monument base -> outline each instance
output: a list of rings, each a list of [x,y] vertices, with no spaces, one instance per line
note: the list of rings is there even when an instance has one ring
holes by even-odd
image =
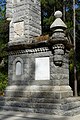
[[[14,85],[12,86],[8,86],[6,90],[6,97],[4,97],[4,99],[0,101],[1,105],[0,103],[0,108],[4,110],[11,111],[17,111],[29,113],[35,113],[51,115],[68,116],[73,116],[79,114],[80,114],[80,98],[77,98],[73,97],[73,93],[70,87],[68,86],[38,86],[34,85],[30,86],[18,86]]]

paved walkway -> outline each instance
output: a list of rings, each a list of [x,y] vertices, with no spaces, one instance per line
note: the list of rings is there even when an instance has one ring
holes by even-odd
[[[74,116],[70,117],[66,116],[67,117],[63,116],[64,117],[60,116],[48,115],[44,114],[40,114],[34,113],[36,114],[32,113],[29,113],[19,112],[5,111],[0,111],[0,120],[80,120],[80,115],[77,115],[73,117]]]

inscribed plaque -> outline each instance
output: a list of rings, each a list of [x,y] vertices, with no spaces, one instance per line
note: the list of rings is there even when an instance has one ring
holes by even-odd
[[[35,61],[35,80],[50,80],[50,66],[49,57],[43,57],[41,58],[36,58]]]
[[[17,22],[19,23],[14,23],[14,38],[20,37],[24,35],[24,22]]]

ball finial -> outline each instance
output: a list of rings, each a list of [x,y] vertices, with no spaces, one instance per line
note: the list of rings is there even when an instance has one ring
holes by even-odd
[[[62,12],[60,11],[56,11],[54,15],[56,18],[61,18],[62,16]]]

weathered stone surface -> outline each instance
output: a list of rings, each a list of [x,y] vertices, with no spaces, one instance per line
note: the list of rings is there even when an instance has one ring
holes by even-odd
[[[24,39],[26,39],[27,43],[31,41],[28,40],[30,40],[29,38],[36,36],[40,36],[41,34],[41,13],[40,2],[37,0],[34,3],[34,0],[33,1],[31,0],[25,0],[27,1],[21,0],[22,1],[18,0],[10,0],[12,1],[7,0],[6,10],[6,14],[7,20],[11,20],[10,25],[10,37],[9,41],[14,41],[16,39],[17,41],[17,37],[23,37],[24,34]]]
[[[15,79],[14,80],[12,76],[11,78],[11,73],[13,77],[13,71],[12,73],[13,69],[13,66],[12,68],[13,64],[13,61],[16,59],[16,61],[19,61],[19,59],[17,59],[19,56],[23,61],[23,70],[24,68],[23,73],[23,78],[22,80],[18,78],[16,80],[18,79],[27,85],[28,84],[32,84],[32,82],[30,82],[31,80],[34,81],[33,84],[41,83],[39,82],[40,81],[36,82],[35,79],[35,59],[41,57],[41,58],[45,56],[46,59],[46,56],[49,57],[50,61],[50,80],[49,82],[45,80],[46,81],[43,81],[41,80],[42,85],[43,84],[47,84],[60,85],[64,85],[68,84],[67,85],[69,84],[69,79],[68,81],[69,77],[69,71],[67,67],[66,67],[64,63],[63,62],[63,66],[61,67],[55,66],[53,62],[53,57],[51,52],[50,51],[48,52],[41,52],[41,53],[39,52],[32,54],[27,53],[29,54],[19,54],[10,56],[9,59],[10,63],[9,61],[9,73],[10,77],[9,75],[10,81],[14,84],[16,84],[20,82],[18,81],[14,81]],[[68,63],[66,63],[67,65],[68,67]],[[65,58],[66,60],[66,55]]]
[[[24,22],[16,22],[18,23],[14,23],[14,38],[21,37],[24,35]]]

